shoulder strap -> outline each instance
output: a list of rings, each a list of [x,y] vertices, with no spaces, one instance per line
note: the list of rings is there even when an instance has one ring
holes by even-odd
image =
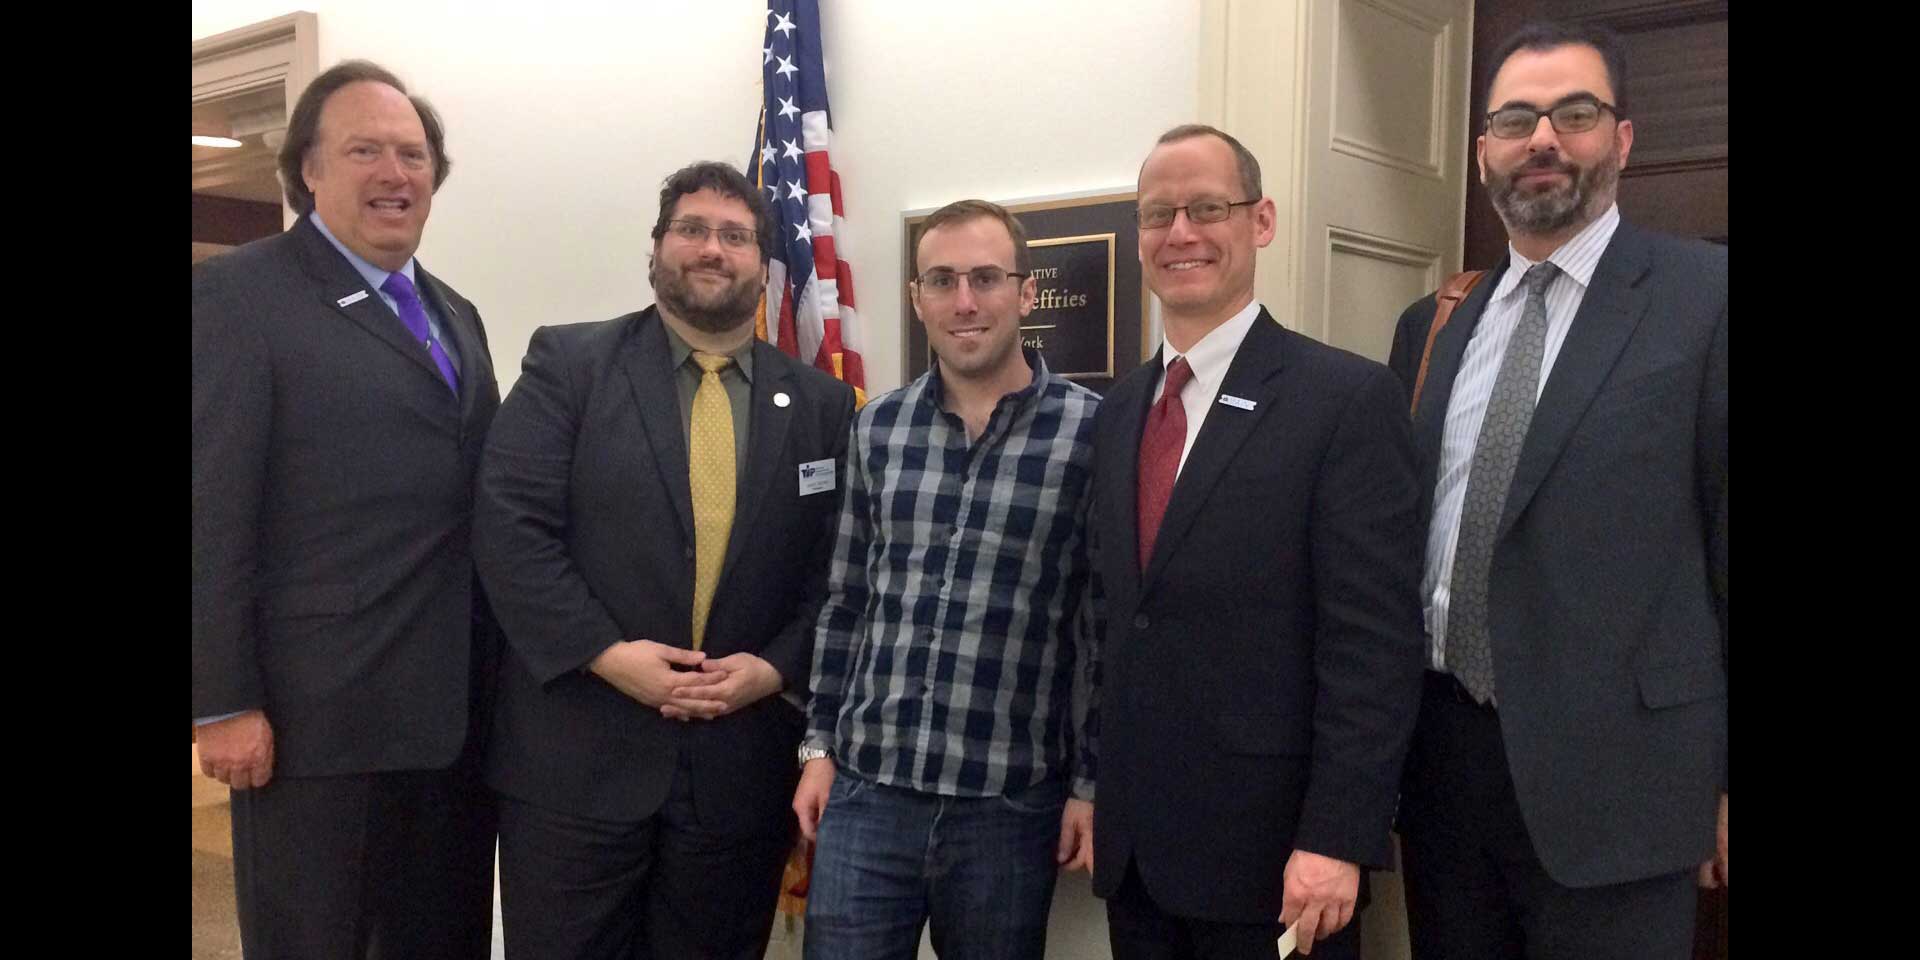
[[[1410,413],[1417,413],[1418,404],[1423,391],[1431,353],[1435,340],[1450,318],[1453,311],[1484,275],[1486,271],[1476,270],[1458,273],[1448,278],[1436,292],[1436,311],[1428,332],[1419,364],[1410,405]]]

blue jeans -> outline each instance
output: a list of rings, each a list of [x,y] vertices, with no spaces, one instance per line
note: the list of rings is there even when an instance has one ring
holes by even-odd
[[[804,955],[807,960],[909,960],[916,956],[922,927],[930,922],[932,947],[943,960],[1008,960],[1044,957],[1047,921],[1058,870],[1055,854],[1067,785],[1060,776],[1010,795],[979,798],[946,797],[872,783],[840,768],[819,825],[806,913]]]

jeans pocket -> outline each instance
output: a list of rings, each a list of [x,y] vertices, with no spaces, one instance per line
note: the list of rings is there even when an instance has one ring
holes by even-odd
[[[998,798],[1003,805],[1018,813],[1038,815],[1043,814],[1059,815],[1067,795],[1067,778],[1055,776],[1015,791],[1001,794]]]
[[[837,768],[835,777],[830,787],[828,802],[829,807],[835,804],[852,802],[868,792],[873,784],[869,781],[849,772],[843,768]]]

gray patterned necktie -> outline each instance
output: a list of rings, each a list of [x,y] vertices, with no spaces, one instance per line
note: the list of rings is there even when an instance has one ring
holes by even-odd
[[[1547,328],[1545,293],[1559,269],[1545,261],[1532,267],[1522,279],[1528,289],[1521,318],[1509,341],[1496,376],[1472,459],[1454,558],[1444,655],[1447,668],[1481,704],[1493,701],[1495,686],[1487,613],[1488,583],[1493,543],[1535,405]]]

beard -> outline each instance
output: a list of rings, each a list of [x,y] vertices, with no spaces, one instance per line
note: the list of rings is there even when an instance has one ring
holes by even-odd
[[[711,292],[695,286],[688,278],[687,272],[703,263],[693,261],[677,269],[663,264],[657,258],[649,267],[649,281],[661,306],[696,329],[709,333],[726,333],[751,321],[761,293],[761,286],[754,276],[740,277],[733,283]]]
[[[1609,152],[1591,167],[1583,169],[1565,160],[1558,153],[1538,155],[1506,174],[1489,174],[1485,183],[1493,205],[1510,232],[1536,235],[1553,234],[1589,221],[1611,202],[1616,192],[1619,173],[1620,144],[1617,136]],[[1568,183],[1544,189],[1521,190],[1516,181],[1521,175],[1540,171],[1554,171],[1568,176]]]

